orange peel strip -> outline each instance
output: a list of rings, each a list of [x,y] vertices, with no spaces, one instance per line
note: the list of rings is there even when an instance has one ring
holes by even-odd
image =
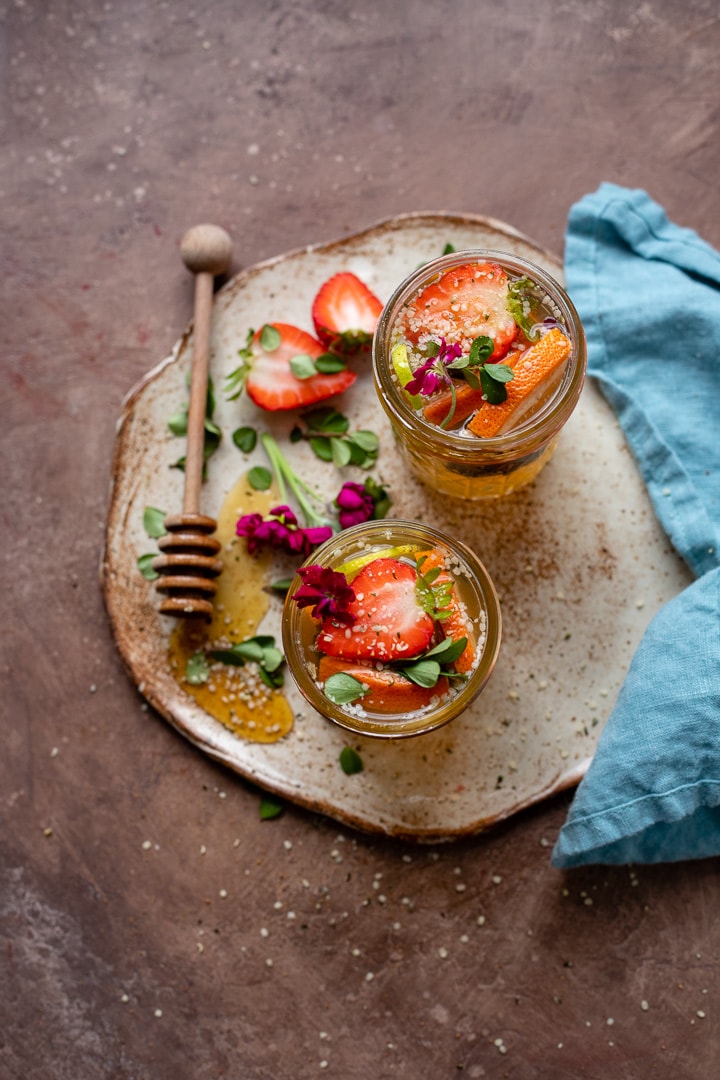
[[[481,438],[492,437],[502,433],[511,424],[518,409],[527,402],[528,397],[540,388],[568,359],[572,345],[564,333],[555,327],[519,356],[513,367],[514,377],[507,385],[507,399],[499,405],[484,403],[467,426],[469,431]]]

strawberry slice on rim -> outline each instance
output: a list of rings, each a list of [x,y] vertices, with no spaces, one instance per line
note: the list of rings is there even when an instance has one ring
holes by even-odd
[[[352,626],[338,623],[330,617],[324,620],[317,637],[316,648],[325,655],[354,660],[370,660],[386,662],[414,658],[428,649],[434,634],[434,621],[419,605],[416,593],[417,574],[413,567],[395,559],[381,557],[368,564],[357,575],[351,583],[356,597],[348,606],[348,611],[357,618]]]
[[[313,302],[312,315],[315,330],[319,339],[328,349],[348,355],[354,353],[371,342],[383,305],[367,286],[352,272],[341,272],[332,277],[322,285]]]
[[[494,349],[489,360],[495,362],[506,354],[518,333],[518,327],[508,308],[508,278],[503,268],[493,263],[469,263],[447,271],[436,281],[427,286],[408,304],[403,316],[402,328],[408,340],[421,345],[431,339],[438,341],[443,337],[448,344],[460,343],[463,353],[468,353],[473,340],[482,335],[494,339]]]
[[[310,406],[346,390],[356,381],[356,374],[347,370],[325,374],[314,374],[307,378],[297,378],[291,367],[291,360],[301,356],[315,360],[326,352],[324,346],[309,334],[293,325],[277,322],[268,325],[276,331],[280,339],[278,346],[270,351],[261,344],[264,327],[254,335],[251,345],[252,356],[250,369],[245,382],[247,394],[255,404],[268,411],[279,411]]]

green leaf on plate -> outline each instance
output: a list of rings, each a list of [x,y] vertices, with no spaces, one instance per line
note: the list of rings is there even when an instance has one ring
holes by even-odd
[[[260,801],[259,814],[261,820],[271,820],[280,816],[284,810],[284,805],[280,802],[269,796],[263,796]]]
[[[269,489],[272,483],[272,474],[268,469],[262,466],[256,466],[249,470],[247,478],[250,486],[256,490],[263,491]]]
[[[150,538],[156,539],[165,535],[166,531],[164,523],[166,512],[154,507],[146,507],[143,514],[143,524],[145,531]]]
[[[347,775],[357,774],[363,770],[363,763],[359,754],[352,747],[345,747],[341,752],[339,758],[341,767]]]
[[[149,581],[156,580],[161,575],[153,568],[152,563],[157,556],[157,553],[149,553],[143,555],[138,558],[137,563],[138,568],[143,577]]]
[[[209,673],[209,664],[207,655],[203,652],[199,651],[189,657],[186,664],[186,679],[192,685],[201,685],[208,681]]]
[[[253,427],[247,426],[236,428],[232,435],[232,440],[236,447],[244,453],[250,453],[255,448],[257,441],[257,432]]]

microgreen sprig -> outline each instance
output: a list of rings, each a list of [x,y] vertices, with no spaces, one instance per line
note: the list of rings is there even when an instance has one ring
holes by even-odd
[[[486,400],[491,404],[500,404],[507,398],[507,392],[505,384],[513,379],[512,369],[504,364],[494,364],[487,362],[494,350],[494,340],[488,336],[482,335],[474,339],[467,354],[463,354],[459,344],[448,345],[443,337],[440,342],[431,341],[426,344],[424,351],[427,358],[415,371],[412,379],[405,384],[404,389],[410,395],[431,396],[445,385],[452,395],[450,409],[440,426],[444,428],[450,425],[456,411],[457,397],[453,375],[461,376],[474,389],[481,389]]]
[[[462,655],[467,645],[467,637],[462,637],[458,639],[447,638],[410,663],[403,663],[398,669],[409,679],[422,687],[429,688],[434,687],[440,677],[465,679],[466,675],[452,670],[449,666]]]
[[[316,456],[322,460],[332,462],[340,469],[349,464],[366,469],[371,468],[376,461],[379,449],[379,440],[377,435],[369,430],[360,430],[349,434],[349,419],[330,406],[324,406],[306,413],[299,418],[301,422],[291,431],[290,442],[307,440]]]
[[[237,399],[242,393],[246,379],[251,369],[251,362],[253,357],[252,344],[255,332],[251,327],[247,332],[245,346],[237,350],[241,361],[240,365],[227,376],[223,387],[226,400],[231,401]],[[263,328],[263,332],[275,329],[267,326]]]
[[[208,383],[204,424],[203,467],[203,480],[206,476],[206,469],[208,460],[217,450],[222,437],[222,431],[213,418],[215,407],[215,396],[213,383],[210,377]],[[168,424],[170,431],[177,436],[187,435],[188,407],[186,403],[179,412],[170,417]],[[184,471],[185,465],[185,456],[181,456],[171,467]],[[185,381],[189,384],[189,375]]]
[[[285,661],[284,654],[275,646],[275,637],[267,635],[258,635],[233,644],[229,649],[210,650],[212,659],[231,666],[243,666],[251,661],[257,664],[261,680],[269,689],[276,689],[283,685],[284,679],[282,668]]]

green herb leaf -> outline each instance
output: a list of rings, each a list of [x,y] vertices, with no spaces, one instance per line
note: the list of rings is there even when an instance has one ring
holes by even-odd
[[[465,380],[472,389],[479,389],[481,385],[480,379],[475,371],[468,367],[464,372],[464,376]]]
[[[192,685],[201,685],[208,681],[209,673],[209,664],[207,656],[204,652],[198,651],[189,657],[186,664],[186,679]]]
[[[233,443],[244,453],[250,453],[255,448],[257,441],[257,433],[255,429],[249,426],[244,426],[235,430],[232,435]]]
[[[400,668],[401,672],[407,676],[410,680],[423,687],[428,688],[435,686],[441,673],[440,664],[435,660],[431,660],[422,659],[412,664],[405,665]]]
[[[358,430],[352,434],[351,439],[353,443],[369,454],[377,454],[379,447],[379,438],[373,431],[367,430]]]
[[[277,579],[266,587],[271,591],[277,593],[283,596],[286,594],[292,584],[293,578],[285,578],[281,579]]]
[[[391,506],[391,500],[385,488],[380,485],[371,477],[366,477],[364,484],[364,488],[373,500],[374,508],[373,517],[379,520],[385,518]]]
[[[496,381],[487,371],[485,367],[480,369],[480,380],[483,393],[488,403],[493,405],[500,404],[506,400],[507,396],[507,391],[504,383]]]
[[[495,364],[485,363],[484,369],[496,382],[506,383],[512,381],[514,377],[514,372],[507,364]]]
[[[241,395],[248,375],[251,369],[251,364],[248,359],[244,359],[240,366],[232,371],[226,378],[224,385],[224,393],[227,401],[235,400]],[[240,356],[246,351],[252,356],[250,350],[240,350]]]
[[[335,434],[343,434],[349,429],[349,419],[331,406],[324,406],[304,413],[301,419],[312,433]]]
[[[208,420],[213,417],[215,408],[215,399],[214,384],[212,378],[208,376],[208,382],[206,398],[206,417]]]
[[[264,666],[259,666],[259,673],[261,680],[268,688],[273,690],[278,689],[284,684],[284,674],[282,668],[269,672]]]
[[[341,438],[336,438],[331,441],[331,452],[333,462],[337,468],[342,468],[350,462],[351,454],[351,450],[350,446],[346,440]]]
[[[455,640],[451,638],[447,638],[442,641],[424,654],[423,659],[433,659],[443,666],[452,663],[460,657],[466,648],[468,639],[465,636]]]
[[[290,358],[289,365],[294,376],[301,380],[309,379],[317,374],[315,363],[310,355],[304,354],[299,354]]]
[[[457,250],[452,244],[448,242],[443,249],[442,254],[443,256],[449,254],[453,253]]]
[[[347,365],[343,358],[332,353],[325,353],[317,357],[315,361],[316,370],[320,373],[325,374],[330,374],[344,371]]]
[[[469,354],[463,354],[450,363],[446,365],[447,370],[459,370],[461,371],[467,368],[470,364],[471,360]]]
[[[335,441],[326,436],[314,436],[309,440],[311,448],[317,457],[324,461],[331,462],[333,458],[332,443]]]
[[[272,483],[272,474],[268,469],[262,466],[256,466],[249,470],[247,477],[248,482],[253,489],[260,491],[268,490]]]
[[[160,575],[153,567],[152,563],[157,556],[157,553],[148,553],[139,557],[137,561],[137,566],[141,574],[146,580],[151,581],[158,579]]]
[[[180,412],[172,416],[168,421],[168,427],[174,436],[184,436],[187,432],[188,409],[186,405]]]
[[[507,307],[509,312],[518,326],[528,337],[532,338],[537,321],[533,314],[533,301],[538,302],[536,285],[529,277],[522,277],[509,284]]]
[[[268,796],[263,796],[260,801],[259,814],[260,820],[271,820],[280,816],[284,810],[284,805],[280,802]]]
[[[343,772],[349,775],[357,774],[363,770],[363,763],[359,754],[352,747],[344,747],[340,754],[339,761]]]
[[[260,344],[263,349],[268,352],[274,351],[281,345],[281,336],[278,330],[272,324],[264,324],[260,333]]]
[[[269,673],[275,672],[284,662],[285,658],[282,651],[273,646],[263,647],[261,665]]]
[[[162,510],[152,507],[146,507],[143,514],[143,526],[149,538],[156,539],[166,534],[166,529],[164,523],[166,512]]]
[[[343,672],[338,672],[328,677],[325,682],[323,689],[326,696],[333,702],[340,705],[353,702],[369,693],[369,688],[365,687],[356,677]]]
[[[469,353],[470,366],[478,366],[484,363],[493,353],[495,346],[493,339],[485,335],[481,335],[474,339],[471,345]]]

